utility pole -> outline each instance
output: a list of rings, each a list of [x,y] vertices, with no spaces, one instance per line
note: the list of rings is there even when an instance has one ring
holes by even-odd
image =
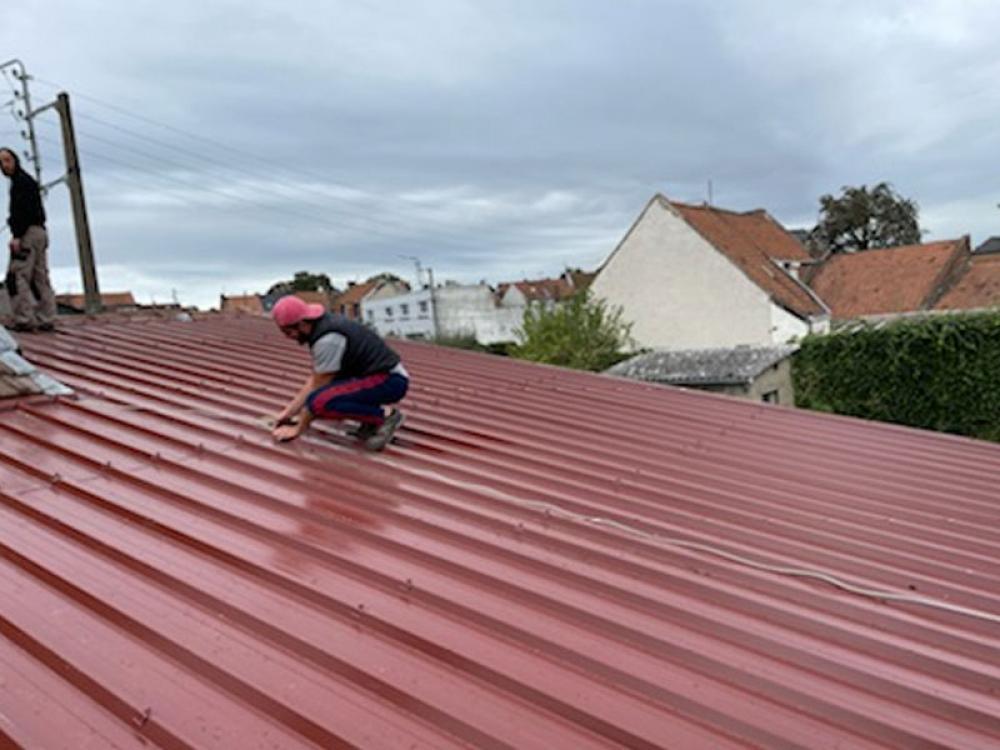
[[[38,152],[36,135],[33,122],[30,95],[28,84],[29,77],[26,72],[25,66],[20,60],[16,58],[0,64],[0,72],[11,67],[13,77],[20,82],[21,91],[14,91],[15,100],[19,99],[23,101],[24,110],[15,110],[15,114],[26,122],[27,130],[21,133],[22,137],[28,140],[30,151],[24,151],[25,158],[32,163],[36,180],[41,187],[42,183],[40,158]]]
[[[28,82],[30,78],[23,63],[16,59],[0,64],[0,72],[11,67],[14,78],[21,83],[21,92],[15,91],[15,99],[23,100],[25,109],[16,113],[26,122],[27,128],[21,135],[29,141],[30,152],[25,152],[26,157],[33,163],[35,176],[43,195],[47,194],[48,189],[64,181],[69,189],[85,298],[85,311],[89,314],[95,314],[101,311],[101,303],[81,174],[68,94],[64,92],[58,93],[57,100],[32,110]],[[56,110],[60,117],[66,168],[66,175],[43,185],[33,118],[50,108]]]
[[[438,310],[437,305],[433,274],[433,269],[429,268],[427,270],[429,282],[430,299],[432,318],[433,335],[435,339],[439,336]]]
[[[97,314],[102,310],[86,206],[68,94],[60,91],[54,107],[59,111],[62,129],[66,168],[65,178],[70,195],[78,248],[78,252],[84,288],[86,314]]]

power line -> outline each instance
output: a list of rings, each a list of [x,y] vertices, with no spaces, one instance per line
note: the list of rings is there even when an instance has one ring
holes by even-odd
[[[146,116],[136,114],[129,110],[89,95],[74,92],[74,96],[123,115],[224,150],[257,163],[261,162],[272,165],[283,172],[297,176],[305,175],[320,183],[347,189],[353,189],[349,185],[330,180],[328,175],[323,175],[298,168],[295,174],[284,164],[259,153],[251,153],[234,147],[223,142],[194,133]],[[446,236],[451,227],[428,217],[421,217],[423,222],[445,227],[442,236]],[[55,88],[60,88],[58,84],[41,78],[33,77],[36,82]],[[395,199],[407,203],[417,210],[423,210],[423,206],[405,198]],[[458,235],[451,235],[462,243],[467,245],[467,239]],[[276,177],[274,172],[267,172],[267,180],[275,181]],[[207,159],[221,163],[201,154],[195,154],[200,159]],[[138,135],[120,126],[115,126],[120,130]],[[168,148],[175,148],[172,144],[160,143]],[[138,136],[151,140],[157,140],[144,136]],[[380,222],[385,223],[385,216]],[[101,119],[91,116],[94,120]],[[250,173],[257,177],[257,173]],[[378,199],[371,199],[374,203]]]
[[[364,231],[370,231],[389,237],[398,238],[398,234],[383,232],[385,226],[398,227],[403,236],[413,232],[413,224],[394,219],[392,214],[380,217],[377,222],[362,211],[334,205],[339,199],[332,197],[319,197],[298,184],[271,173],[264,174],[222,161],[210,156],[144,134],[86,113],[79,113],[78,118],[86,119],[148,143],[156,145],[175,153],[179,152],[198,160],[199,164],[189,169],[215,175],[213,170],[204,167],[204,162],[212,163],[226,170],[243,174],[256,180],[266,181],[269,187],[285,187],[285,192],[296,199],[308,201],[318,208],[335,211],[345,218],[362,224],[354,226]],[[452,227],[448,226],[447,230],[419,227],[420,233],[453,244],[468,246],[468,237],[452,232]],[[427,217],[422,217],[421,221],[425,226],[428,222]],[[375,199],[366,198],[366,203],[373,203]],[[263,191],[269,188],[255,187],[256,190]]]
[[[188,179],[180,178],[170,174],[154,171],[144,167],[115,158],[104,153],[89,149],[79,151],[88,158],[95,158],[115,164],[133,172],[143,173],[151,176],[157,180],[176,183],[190,192],[190,188],[194,187],[204,191],[217,193],[230,200],[239,200],[239,196],[233,196],[203,185]],[[296,228],[300,226],[290,221],[285,211],[276,208],[253,203],[244,199],[244,202],[249,203],[254,209],[254,218],[260,219],[259,213],[256,209],[262,208],[279,214],[279,222],[290,228]],[[172,196],[183,201],[196,208],[204,209],[205,205],[188,196]],[[234,211],[247,210],[246,208],[223,204],[211,208]],[[39,136],[39,140],[58,146],[58,142],[45,136]],[[145,189],[150,190],[149,184],[139,183]],[[153,190],[163,190],[161,187]],[[130,180],[133,184],[138,181]]]
[[[389,239],[397,240],[405,236],[405,227],[397,225],[397,231],[388,230],[377,224],[366,223],[358,220],[368,218],[351,214],[338,209],[342,218],[335,222],[308,214],[296,209],[279,209],[306,219],[341,229],[377,234]],[[196,172],[229,180],[229,175],[220,175],[217,171],[189,164],[125,144],[98,136],[87,130],[77,130],[82,140],[87,139],[96,141],[113,147],[157,162],[172,165],[189,172]],[[432,234],[437,240],[452,244],[460,243],[464,246],[468,244],[467,238],[455,236],[447,237],[437,234]],[[269,197],[275,193],[266,187],[244,183],[243,186],[253,191],[266,193]],[[303,192],[302,188],[291,187],[292,195],[286,189],[285,194],[294,199],[301,199]],[[261,176],[250,171],[236,169],[256,180],[262,180]],[[255,205],[277,210],[266,202],[258,200],[252,200]],[[312,205],[322,208],[330,208],[324,204],[311,200]],[[237,195],[232,195],[233,199],[249,201],[252,199]],[[129,131],[116,126],[116,130]],[[169,144],[161,144],[174,150]],[[155,139],[145,139],[158,143]],[[223,188],[214,192],[222,192]]]

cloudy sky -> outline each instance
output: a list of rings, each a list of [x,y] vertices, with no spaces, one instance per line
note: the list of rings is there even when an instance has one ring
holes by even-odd
[[[975,245],[1000,231],[1000,84],[1000,4],[992,0],[767,1],[573,0],[317,0],[107,1],[101,4],[48,0],[9,7],[0,26],[0,63],[16,57],[26,65],[36,108],[64,89],[71,96],[102,291],[132,290],[139,299],[217,306],[219,294],[262,290],[300,270],[326,273],[338,284],[388,270],[413,280],[415,256],[440,279],[499,281],[556,274],[567,266],[594,268],[604,259],[655,191],[683,201],[704,202],[711,179],[714,204],[739,211],[762,207],[791,228],[815,224],[819,195],[884,180],[918,203],[929,240],[970,234]],[[55,187],[48,198],[54,282],[59,292],[82,289],[66,188]],[[63,171],[57,116],[50,111],[36,117],[44,182]],[[0,143],[23,148],[13,106],[0,109]],[[12,78],[0,79],[0,106],[12,100]]]

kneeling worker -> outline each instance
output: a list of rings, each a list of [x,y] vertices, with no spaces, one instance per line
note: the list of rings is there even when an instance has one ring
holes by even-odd
[[[398,403],[408,391],[409,377],[398,356],[377,333],[343,316],[327,313],[320,304],[308,304],[292,294],[279,299],[272,311],[273,319],[285,335],[309,346],[313,360],[313,371],[296,395],[277,416],[272,434],[279,442],[295,439],[305,431],[313,419],[356,420],[361,425],[353,434],[365,442],[367,449],[380,451],[388,444],[404,419],[400,409],[384,406]]]

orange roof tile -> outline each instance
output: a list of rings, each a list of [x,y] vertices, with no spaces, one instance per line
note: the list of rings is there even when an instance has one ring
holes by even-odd
[[[823,263],[811,281],[812,289],[830,306],[833,319],[846,319],[868,315],[910,312],[927,309],[934,303],[957,264],[968,255],[968,238],[930,243],[836,254]]]
[[[965,265],[961,277],[941,298],[935,305],[935,309],[947,309],[954,310],[984,308],[1000,305],[1000,255],[991,254],[987,255],[973,255]]]
[[[561,300],[572,295],[575,290],[565,279],[561,278],[556,279],[546,278],[547,279],[529,280],[502,283],[497,286],[498,295],[502,297],[511,286],[516,287],[528,301]]]
[[[661,199],[678,212],[685,221],[717,249],[724,254],[777,303],[800,316],[820,315],[826,312],[804,286],[776,265],[773,261],[808,261],[812,258],[798,240],[762,209],[740,213],[708,206],[696,206]]]
[[[351,305],[356,303],[360,303],[365,296],[376,287],[378,282],[365,282],[354,284],[333,300],[332,305],[338,307],[341,305]]]

